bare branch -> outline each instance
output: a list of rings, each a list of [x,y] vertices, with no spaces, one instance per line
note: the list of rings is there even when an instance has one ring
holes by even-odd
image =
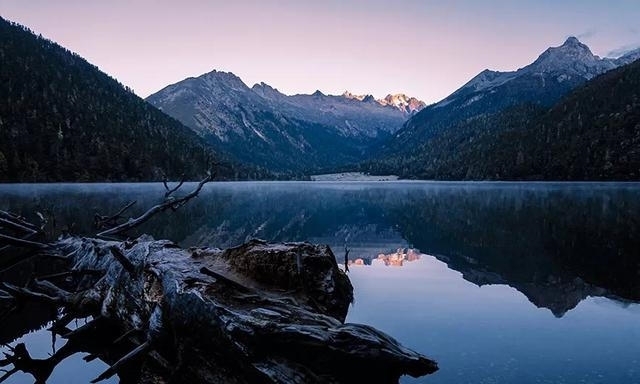
[[[123,218],[123,214],[137,202],[135,200],[130,202],[122,208],[116,213],[110,216],[103,216],[96,213],[94,217],[94,224],[95,228],[100,229],[107,227],[113,227],[117,225],[117,221]]]
[[[132,274],[135,273],[135,266],[124,254],[120,249],[118,246],[112,245],[114,246],[109,247],[109,249],[114,257],[123,267],[126,271]]]
[[[27,233],[36,233],[38,232],[17,222],[12,221],[4,218],[0,218],[0,226],[1,226],[12,229],[12,230]]]
[[[349,256],[350,250],[347,246],[346,243],[344,249],[345,249],[344,262],[344,269],[345,273],[348,272],[349,272]]]
[[[126,332],[120,336],[116,338],[113,342],[113,344],[117,344],[133,335],[143,332],[145,331],[142,329],[136,328],[132,328],[132,329]]]
[[[11,245],[18,247],[26,248],[35,249],[45,250],[50,248],[50,246],[46,244],[23,239],[2,234],[0,234],[0,244],[4,244]]]
[[[38,227],[26,221],[22,218],[21,217],[16,215],[9,212],[0,210],[0,217],[4,219],[8,220],[26,227],[30,228],[32,231],[36,232],[40,231]]]
[[[120,234],[141,225],[150,219],[156,214],[164,211],[168,209],[176,209],[180,207],[190,200],[198,195],[204,185],[213,179],[213,175],[209,174],[206,178],[199,182],[196,188],[185,196],[178,198],[171,198],[161,203],[154,206],[140,216],[134,219],[130,219],[126,222],[97,234],[98,237],[106,237],[113,235]]]
[[[104,320],[101,316],[97,316],[90,321],[81,326],[62,335],[63,338],[68,339],[74,338],[80,336],[89,332],[96,328],[98,324]]]
[[[69,303],[71,300],[72,294],[69,292],[59,287],[51,282],[47,280],[34,280],[34,284],[41,292],[49,294],[56,298],[60,301],[64,303]]]
[[[3,290],[0,290],[0,300],[12,300],[14,299],[12,295],[11,295],[7,292]]]
[[[184,174],[181,177],[180,181],[176,187],[170,189],[167,182],[166,177],[163,181],[163,184],[166,190],[165,197],[166,198],[167,198],[175,192],[183,185],[185,181]]]
[[[14,368],[9,371],[8,371],[0,377],[0,383],[4,382],[6,380],[11,377],[11,376],[17,372],[18,372],[18,368]]]
[[[141,355],[147,353],[151,348],[151,344],[148,340],[147,342],[143,343],[127,354],[111,366],[95,379],[90,382],[92,383],[96,383],[109,378],[118,372],[117,371],[122,367],[121,366]]]
[[[52,304],[61,304],[61,299],[57,297],[49,296],[49,295],[32,291],[26,288],[22,288],[8,283],[2,283],[3,288],[10,294],[17,299],[21,298],[44,302]]]
[[[95,276],[104,274],[104,271],[96,269],[87,269],[79,270],[75,269],[73,270],[40,276],[35,279],[40,280],[48,280],[66,277],[70,276],[75,277],[85,275],[93,275]]]

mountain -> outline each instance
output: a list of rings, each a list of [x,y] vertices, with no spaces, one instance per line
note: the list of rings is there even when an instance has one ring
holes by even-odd
[[[550,108],[535,104],[523,104],[492,115],[480,115],[451,125],[448,129],[435,133],[415,150],[404,152],[402,157],[390,158],[368,164],[366,169],[375,173],[386,173],[399,170],[403,177],[432,179],[477,180],[493,179],[504,180],[640,180],[640,60],[605,73],[587,82],[570,93]]]
[[[599,57],[593,54],[588,47],[574,37],[570,37],[560,46],[547,49],[533,63],[515,71],[503,72],[484,70],[445,99],[422,110],[410,119],[383,148],[382,152],[390,154],[413,149],[437,132],[446,130],[458,122],[481,115],[493,114],[519,104],[531,103],[546,107],[551,106],[567,93],[598,75],[623,65],[631,63],[640,57],[640,49],[628,53],[617,59]]]
[[[399,129],[410,115],[412,108],[419,108],[420,102],[415,99],[398,97],[396,102],[381,103],[370,98],[359,99],[342,96],[325,95],[319,90],[310,95],[301,94],[289,96],[264,83],[257,84],[250,88],[232,73],[215,71],[193,78],[189,78],[167,87],[148,97],[147,101],[180,121],[217,148],[229,151],[238,159],[279,171],[297,171],[337,165],[361,160],[370,144],[387,137]],[[406,99],[406,105],[401,104]]]
[[[334,128],[344,136],[358,138],[375,138],[381,135],[388,134],[395,132],[413,112],[406,106],[403,106],[401,100],[406,99],[407,106],[409,102],[418,109],[421,102],[416,99],[401,95],[396,104],[374,99],[372,95],[360,96],[355,96],[348,92],[338,96],[332,95],[326,95],[321,92],[317,91],[310,95],[300,94],[289,96],[283,94],[265,83],[253,85],[252,90],[263,97],[269,105],[278,111],[301,120],[326,125]]]
[[[34,35],[28,29],[0,18],[0,99],[0,181],[7,182],[100,181],[131,181],[158,180],[164,177],[179,178],[182,174],[189,179],[196,179],[205,175],[213,161],[223,161],[222,157],[188,128],[150,105],[113,79],[77,55],[50,41]],[[227,163],[218,173],[224,177],[242,177],[246,170]]]
[[[356,95],[346,90],[342,95],[342,96],[349,99],[353,99],[361,101],[367,100],[368,102],[374,101],[383,106],[391,106],[409,115],[413,115],[423,109],[427,105],[424,102],[414,97],[410,97],[404,94],[388,94],[384,99],[374,99],[372,95]]]

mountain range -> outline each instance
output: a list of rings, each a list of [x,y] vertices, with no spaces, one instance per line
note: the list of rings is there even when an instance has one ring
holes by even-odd
[[[532,63],[515,71],[505,72],[486,70],[481,72],[460,88],[444,99],[424,109],[411,118],[387,145],[391,152],[401,149],[410,149],[414,144],[423,142],[432,134],[448,127],[460,121],[480,115],[492,114],[518,104],[531,103],[543,106],[551,106],[570,91],[599,75],[620,66],[628,64],[640,58],[640,49],[632,51],[617,59],[601,58],[593,54],[589,48],[574,37],[570,37],[560,46],[547,49]]]
[[[414,97],[410,97],[404,94],[389,94],[382,99],[376,99],[371,95],[356,95],[346,90],[342,95],[342,96],[349,99],[353,99],[370,102],[374,101],[383,106],[392,106],[409,115],[413,115],[423,109],[426,105],[426,103]]]
[[[0,98],[0,181],[8,182],[63,181],[135,181],[185,177],[196,179],[201,177],[210,169],[210,163],[224,159],[189,129],[145,102],[119,83],[77,55],[46,39],[36,36],[28,29],[0,18]]]
[[[82,58],[16,24],[0,19],[0,58],[0,92],[5,101],[0,104],[0,181],[100,181],[155,180],[166,177],[200,178],[211,162],[223,162],[223,178],[293,178],[323,171],[360,171],[376,174],[396,174],[406,178],[434,179],[599,180],[635,180],[640,177],[638,92],[640,48],[617,58],[600,58],[576,38],[570,37],[560,46],[547,49],[532,63],[513,72],[484,71],[440,102],[427,106],[421,100],[398,93],[381,99],[345,91],[342,95],[308,94],[286,95],[264,82],[249,87],[233,73],[214,71],[167,86],[144,100]]]
[[[405,178],[471,180],[497,179],[574,180],[622,180],[637,179],[640,175],[636,154],[638,130],[636,72],[640,50],[636,50],[616,59],[600,58],[592,54],[588,47],[572,37],[561,46],[548,49],[532,64],[513,72],[484,71],[447,98],[422,110],[414,116],[380,149],[378,158],[362,165],[361,170],[378,174],[395,173]]]
[[[193,78],[189,78],[167,87],[148,97],[147,101],[192,129],[216,148],[229,152],[239,160],[282,172],[338,165],[362,159],[370,143],[382,140],[397,131],[407,118],[424,107],[424,103],[416,99],[402,95],[388,95],[384,100],[375,100],[371,95],[359,97],[346,92],[341,96],[326,95],[319,91],[309,95],[303,94],[288,96],[267,84],[259,83],[250,88],[238,77],[232,73],[215,71]]]
[[[561,172],[552,173],[529,169],[522,165],[525,158],[532,158],[528,142],[502,143],[505,147],[491,155],[472,141],[478,135],[490,135],[508,122],[510,126],[523,127],[552,107],[568,94],[604,73],[629,64],[640,58],[640,48],[617,58],[600,58],[575,37],[569,37],[562,45],[545,50],[533,63],[514,71],[504,72],[485,70],[440,102],[428,106],[418,100],[399,93],[377,100],[372,95],[356,95],[346,91],[340,96],[325,95],[318,90],[312,94],[287,96],[264,82],[249,88],[234,74],[215,71],[168,86],[146,100],[191,128],[216,148],[229,151],[239,160],[282,172],[287,170],[308,173],[319,170],[359,170],[378,174],[389,173],[411,178],[460,179],[542,178],[579,179],[618,177],[624,170],[601,173],[594,170],[580,174]],[[517,172],[504,166],[509,149],[517,148],[513,163],[520,167]],[[478,160],[486,158],[501,165],[493,168]],[[358,166],[348,165],[364,161]]]

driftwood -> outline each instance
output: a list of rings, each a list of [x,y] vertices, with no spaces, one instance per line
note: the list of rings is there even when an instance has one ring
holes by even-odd
[[[353,299],[353,289],[346,274],[340,271],[330,247],[303,243],[270,244],[257,240],[226,250],[201,248],[183,249],[170,241],[156,240],[146,235],[130,240],[99,239],[68,236],[52,242],[27,241],[18,236],[3,235],[0,241],[7,245],[34,248],[42,254],[64,258],[69,270],[36,278],[25,287],[3,283],[0,299],[22,302],[35,301],[63,309],[64,314],[51,329],[70,341],[47,360],[32,360],[24,345],[16,345],[0,364],[9,367],[0,382],[19,370],[31,373],[38,382],[45,382],[55,364],[75,350],[81,350],[82,339],[96,340],[96,331],[105,339],[99,348],[92,344],[88,360],[98,357],[112,365],[93,382],[130,371],[137,366],[137,382],[266,383],[306,383],[397,382],[401,375],[423,376],[437,370],[436,363],[420,354],[404,348],[389,336],[369,326],[344,323],[348,308]],[[172,197],[182,183],[174,189],[167,188],[165,200],[138,217],[119,224],[109,218],[120,217],[125,209],[115,215],[100,216],[113,226],[99,233],[102,238],[120,235],[148,220],[158,212],[178,208],[198,195],[204,184],[211,180],[209,176],[183,197]],[[65,327],[73,318],[93,318],[91,322],[74,330]],[[16,221],[25,235],[31,224]],[[3,219],[13,220],[4,214]]]

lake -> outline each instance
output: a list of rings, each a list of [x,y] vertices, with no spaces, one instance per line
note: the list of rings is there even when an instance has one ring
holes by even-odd
[[[342,263],[345,245],[350,249],[349,275],[355,289],[355,300],[346,321],[369,324],[388,333],[405,345],[439,361],[439,372],[419,379],[403,378],[404,383],[640,383],[640,183],[505,183],[393,182],[273,182],[213,183],[205,186],[200,196],[181,209],[156,216],[139,230],[186,246],[201,245],[226,248],[257,237],[271,241],[306,241],[329,244]],[[13,211],[38,223],[38,211],[59,229],[65,227],[75,233],[91,235],[94,213],[113,213],[132,199],[136,201],[131,214],[139,214],[161,199],[165,188],[159,184],[94,184],[0,185],[0,209]],[[23,308],[20,312],[1,317],[0,344],[23,340],[32,355],[44,358],[61,344],[45,328],[53,314],[38,308]],[[49,383],[86,383],[107,367],[98,359],[86,364],[78,354],[58,364]],[[27,262],[0,273],[0,279],[16,282],[48,267]],[[5,383],[32,383],[30,376],[15,374]]]

